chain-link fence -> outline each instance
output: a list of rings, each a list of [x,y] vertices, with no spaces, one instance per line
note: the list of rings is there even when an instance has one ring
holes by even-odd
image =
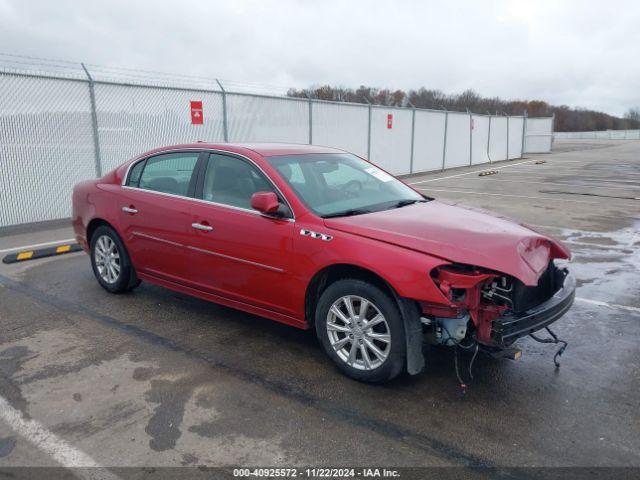
[[[77,182],[104,174],[135,155],[158,146],[199,141],[216,142],[272,142],[311,143],[343,149],[369,159],[394,174],[409,174],[518,158],[525,152],[550,152],[553,119],[512,116],[342,103],[233,91],[221,82],[193,77],[153,75],[119,70],[116,74],[108,68],[63,62],[39,65],[40,70],[13,64],[0,66],[0,227],[70,217],[71,190]],[[200,118],[194,122],[192,102],[198,102]]]
[[[558,139],[591,139],[614,140],[640,140],[640,130],[605,130],[603,131],[568,132],[555,132],[554,137]]]

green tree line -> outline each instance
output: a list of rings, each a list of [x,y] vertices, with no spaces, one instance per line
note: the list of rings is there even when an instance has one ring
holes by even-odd
[[[555,113],[555,131],[586,131],[630,129],[640,129],[640,108],[630,108],[623,118],[602,112],[580,108],[575,108],[564,105],[556,106],[540,100],[505,100],[498,97],[484,97],[470,89],[458,94],[446,94],[442,91],[423,88],[408,91],[385,89],[363,86],[356,89],[326,85],[305,89],[289,88],[288,95],[292,97],[309,98],[341,102],[361,103],[365,104],[369,102],[376,105],[439,109],[443,108],[456,111],[470,111],[478,113],[521,115],[525,109],[530,117],[550,116]]]

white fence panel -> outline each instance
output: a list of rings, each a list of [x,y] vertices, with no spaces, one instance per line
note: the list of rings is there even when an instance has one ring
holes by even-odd
[[[603,131],[594,131],[572,132],[554,132],[554,138],[559,139],[604,139],[627,140],[636,140],[640,139],[640,130],[605,130]]]
[[[442,169],[443,165],[442,159],[444,148],[445,113],[419,110],[416,110],[415,115],[414,159],[413,166],[413,172],[422,172]]]
[[[371,126],[371,148],[370,161],[393,174],[406,174],[410,172],[412,123],[412,114],[410,109],[396,109],[380,107],[372,107]],[[391,128],[388,128],[389,115],[391,115]]]
[[[314,102],[312,117],[312,135],[314,144],[332,147],[345,150],[365,158],[367,157],[368,140],[368,107],[363,105],[342,104],[319,102]]]
[[[250,95],[227,94],[227,113],[230,142],[282,142],[307,144],[309,140],[309,104],[307,100],[301,99],[262,97]]]
[[[609,132],[610,136],[609,138],[613,140],[623,140],[626,138],[625,133],[626,135],[626,131],[618,131],[610,130]]]
[[[521,158],[522,157],[524,117],[509,117],[509,159]]]
[[[200,141],[217,142],[223,140],[222,94],[214,92],[185,91],[148,87],[135,87],[97,83],[95,87],[96,106],[102,165],[102,171],[106,173],[131,158],[150,149],[167,145]],[[191,101],[201,101],[203,109],[203,124],[191,124]]]
[[[0,74],[0,227],[4,226],[71,217],[71,190],[77,182],[95,177],[94,143],[92,131],[89,90],[87,82],[7,75]]]
[[[553,136],[553,118],[526,118],[525,153],[548,153],[551,151]]]
[[[489,137],[488,139],[489,131],[489,125],[490,117],[481,115],[473,115],[472,132],[472,164],[481,164],[489,162],[488,149]]]
[[[490,119],[491,125],[489,155],[492,162],[503,160],[506,160],[507,152],[507,121],[506,117],[492,117]]]
[[[465,113],[449,112],[448,117],[446,147],[445,168],[450,168],[462,166],[470,164],[470,115]]]
[[[457,112],[444,112],[404,108],[360,105],[228,92],[225,96],[207,84],[179,85],[159,82],[153,84],[114,80],[99,72],[91,79],[85,70],[77,69],[64,77],[0,70],[0,227],[69,217],[71,192],[74,185],[84,179],[94,178],[97,170],[96,139],[100,154],[99,170],[105,173],[137,154],[159,146],[200,141],[223,142],[225,137],[225,112],[228,140],[232,142],[264,142],[313,143],[343,149],[365,157],[394,174],[431,171],[501,160],[521,157],[523,117],[511,117],[507,133],[507,118]],[[553,119],[535,118],[526,120],[525,152],[548,152],[551,146]],[[593,138],[640,139],[640,130],[609,132],[581,132]],[[191,101],[202,102],[203,123],[195,125],[191,116]],[[95,131],[92,113],[91,84],[95,93]]]

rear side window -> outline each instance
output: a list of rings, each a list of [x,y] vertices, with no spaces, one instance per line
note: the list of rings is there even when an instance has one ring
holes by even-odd
[[[130,178],[130,185],[143,189],[176,195],[187,196],[189,189],[189,184],[195,168],[199,154],[198,152],[178,152],[151,157],[145,162],[141,173],[138,179],[137,185],[133,185],[135,178],[135,172],[132,170]]]

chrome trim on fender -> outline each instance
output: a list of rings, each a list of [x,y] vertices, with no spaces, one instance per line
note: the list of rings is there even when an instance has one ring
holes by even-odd
[[[242,263],[251,265],[262,268],[279,273],[284,273],[284,269],[263,264],[244,259],[239,258],[212,251],[191,246],[187,246],[188,249],[202,253],[211,255]]]
[[[304,229],[300,229],[300,235],[305,236],[307,236],[316,239],[320,239],[326,241],[331,241],[333,238],[333,236],[322,233],[312,231]]]

